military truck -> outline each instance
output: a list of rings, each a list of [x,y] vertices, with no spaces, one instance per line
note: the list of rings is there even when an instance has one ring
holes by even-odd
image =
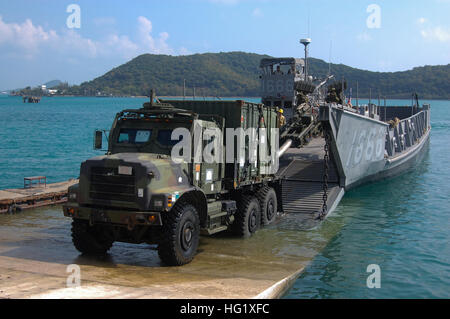
[[[69,188],[68,202],[63,206],[65,216],[72,218],[72,236],[74,245],[83,254],[105,254],[116,242],[157,244],[160,258],[164,264],[172,266],[184,265],[192,261],[196,253],[201,234],[209,235],[228,230],[241,237],[251,237],[261,225],[267,225],[273,222],[278,211],[278,191],[276,187],[276,168],[269,169],[278,160],[278,118],[277,107],[238,101],[159,101],[153,96],[141,109],[126,109],[116,115],[109,134],[106,155],[92,158],[81,164],[79,184]],[[174,160],[172,151],[182,141],[200,145],[200,151],[194,147],[187,151],[183,148],[179,153],[184,161]],[[207,147],[220,160],[208,162],[198,156]],[[102,131],[95,131],[94,149],[102,149]],[[182,128],[191,133],[187,136],[173,136],[175,130]],[[207,136],[212,130],[222,134]],[[224,134],[231,129],[234,135]],[[226,148],[227,152],[220,151]]]

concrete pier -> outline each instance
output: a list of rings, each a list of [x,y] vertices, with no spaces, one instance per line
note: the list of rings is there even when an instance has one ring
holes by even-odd
[[[342,221],[338,218],[330,218],[315,230],[303,231],[299,230],[299,216],[295,215],[281,217],[277,223],[261,230],[253,237],[249,239],[234,238],[226,234],[212,237],[201,237],[198,254],[192,263],[182,267],[165,267],[161,265],[155,246],[115,243],[108,256],[97,258],[80,255],[71,242],[70,227],[71,220],[63,217],[61,206],[51,206],[31,210],[15,215],[0,215],[0,298],[170,298],[195,299],[254,298],[279,298],[287,291],[308,264],[340,230]],[[67,287],[68,273],[68,265],[77,264],[80,268],[81,287]]]

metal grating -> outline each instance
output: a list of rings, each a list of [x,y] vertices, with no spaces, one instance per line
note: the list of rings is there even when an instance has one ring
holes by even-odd
[[[282,186],[283,212],[288,213],[295,213],[312,214],[322,210],[323,202],[323,194],[322,183],[313,182],[283,181]],[[339,195],[340,187],[336,184],[330,184],[328,191],[328,200],[327,204],[330,208]]]
[[[307,181],[320,182],[323,180],[324,166],[324,161],[314,161],[294,160],[286,169],[283,174],[284,179],[290,180]],[[332,163],[330,163],[329,176],[329,182],[334,183],[338,183],[338,177]]]
[[[119,175],[117,167],[113,168],[107,167],[91,167],[90,184],[90,195],[91,199],[113,201],[135,202],[136,197],[135,194],[135,173],[133,168],[132,175]]]
[[[287,213],[314,214],[322,210],[323,204],[323,182],[324,164],[323,160],[319,161],[293,160],[282,173],[283,180],[282,187],[283,211]],[[340,191],[339,180],[334,165],[330,162],[329,176],[328,181],[328,197],[327,206],[330,208],[337,199]]]

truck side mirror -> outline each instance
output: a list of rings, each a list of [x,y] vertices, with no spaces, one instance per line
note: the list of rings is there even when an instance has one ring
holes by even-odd
[[[100,150],[102,149],[103,131],[100,131],[96,130],[95,132],[94,145],[94,149],[96,150]]]

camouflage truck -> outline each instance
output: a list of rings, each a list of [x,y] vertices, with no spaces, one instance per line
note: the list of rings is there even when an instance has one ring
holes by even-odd
[[[278,122],[277,107],[238,101],[160,101],[152,98],[140,109],[124,110],[117,114],[108,136],[108,146],[106,155],[92,158],[81,164],[79,184],[69,188],[68,202],[63,206],[64,215],[73,219],[72,226],[72,237],[74,245],[83,254],[105,254],[115,242],[158,244],[158,253],[163,263],[172,266],[187,264],[193,260],[197,250],[200,235],[210,235],[229,230],[242,237],[248,237],[255,233],[260,226],[270,224],[276,217],[278,204],[275,171],[267,168],[276,162],[278,144],[277,128]],[[187,153],[184,148],[180,153],[185,160],[174,161],[172,151],[183,138],[173,139],[173,131],[181,128],[190,132],[190,142],[206,146],[213,142],[213,150],[222,159],[210,163],[197,159],[195,147]],[[102,149],[102,131],[95,131],[94,149]],[[268,161],[261,160],[261,145],[271,146],[265,155]],[[224,133],[211,138],[205,135],[209,129]],[[217,151],[225,148],[227,144],[233,143],[232,154]],[[257,128],[255,137],[245,133],[247,128]],[[224,134],[226,129],[234,130],[235,135]],[[256,141],[258,146],[255,150],[248,145]],[[252,154],[257,158],[251,161]]]

